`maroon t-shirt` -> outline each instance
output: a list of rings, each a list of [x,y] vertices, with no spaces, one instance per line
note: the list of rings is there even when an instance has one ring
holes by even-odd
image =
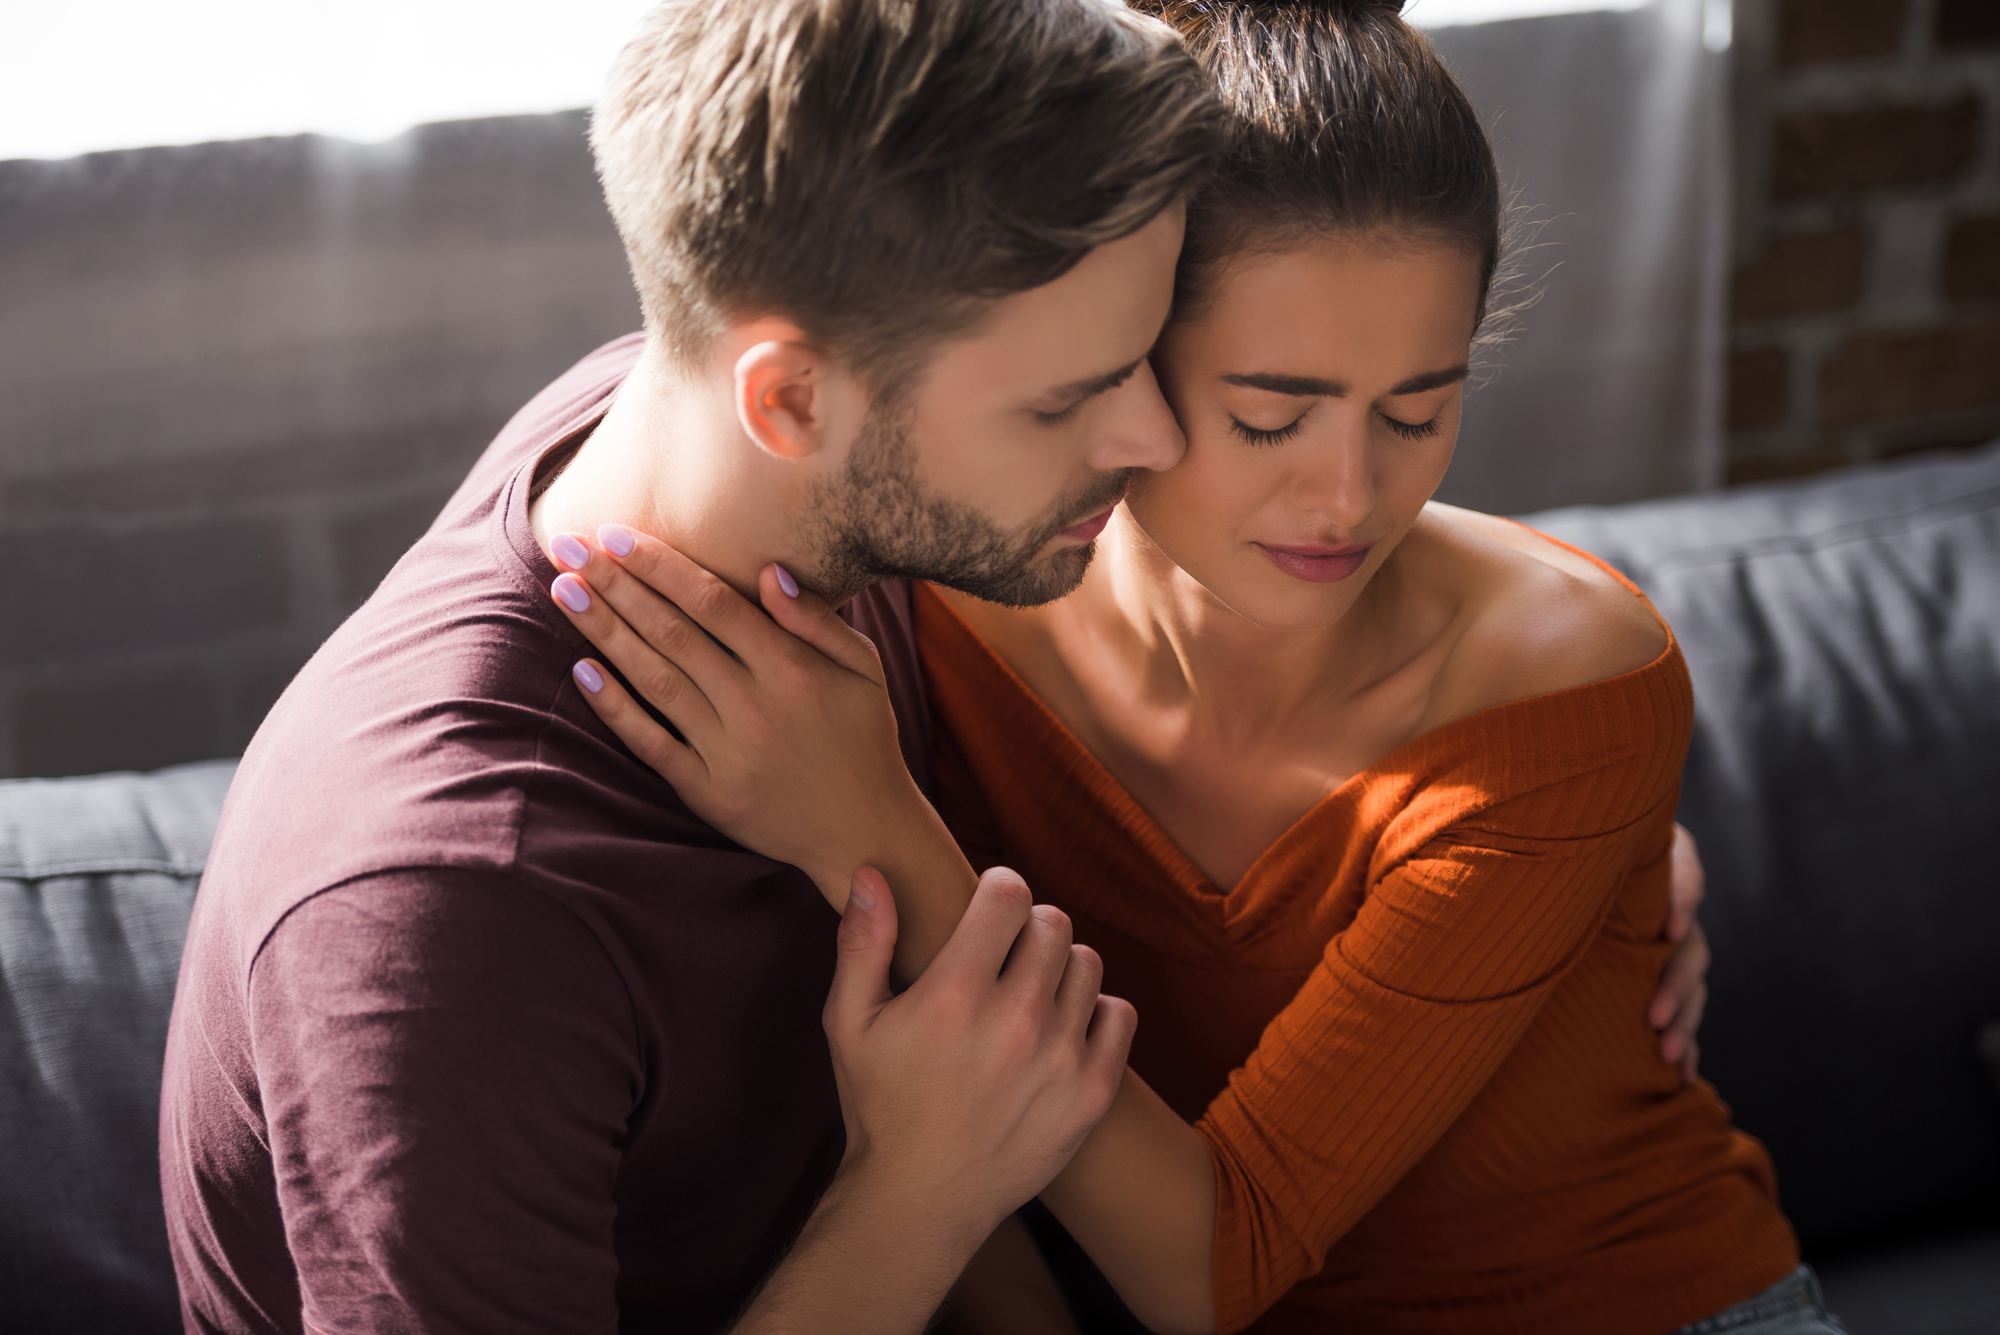
[[[594,717],[569,675],[589,646],[548,601],[553,568],[533,542],[526,509],[538,462],[595,423],[641,349],[637,335],[596,352],[531,402],[495,440],[428,533],[305,668],[264,722],[237,774],[193,913],[167,1051],[160,1128],[165,1206],[189,1331],[481,1332],[707,1331],[725,1327],[784,1251],[836,1167],[845,1142],[819,1014],[831,980],[837,918],[804,874],[741,849],[698,819]],[[879,644],[919,780],[924,718],[904,586],[883,586],[854,600],[849,618]]]

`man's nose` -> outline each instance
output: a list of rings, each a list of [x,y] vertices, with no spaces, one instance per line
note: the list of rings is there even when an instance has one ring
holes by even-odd
[[[1124,384],[1107,393],[1106,411],[1097,414],[1101,427],[1091,444],[1088,466],[1101,472],[1137,467],[1163,472],[1179,463],[1186,450],[1185,436],[1162,395],[1149,360],[1141,364]]]

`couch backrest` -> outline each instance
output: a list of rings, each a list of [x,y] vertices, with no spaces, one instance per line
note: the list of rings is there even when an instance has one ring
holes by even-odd
[[[164,1043],[189,911],[235,761],[181,766],[149,775],[114,774],[78,779],[0,782],[0,1166],[0,1327],[40,1335],[171,1332],[181,1329],[174,1277],[168,1256],[158,1179],[156,1122]]]
[[[1827,480],[1607,509],[1568,509],[1526,517],[1531,525],[1606,557],[1641,585],[1676,629],[1694,678],[1698,717],[1680,807],[1708,865],[1710,897],[1702,915],[1716,951],[1703,1044],[1703,1070],[1775,1156],[1785,1205],[1810,1246],[1899,1228],[2000,1199],[2000,1107],[1974,1053],[1979,1028],[2000,1015],[2000,601],[2000,442],[1975,455],[1856,472]]]

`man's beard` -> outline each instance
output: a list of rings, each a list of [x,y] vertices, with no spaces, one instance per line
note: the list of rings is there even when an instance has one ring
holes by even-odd
[[[1038,562],[1036,557],[1060,532],[1117,504],[1136,468],[1106,473],[1088,489],[1053,506],[1046,518],[1009,533],[971,505],[927,492],[917,475],[917,453],[903,420],[877,410],[864,423],[840,477],[818,487],[805,520],[807,541],[821,554],[811,581],[824,596],[838,603],[881,579],[924,579],[1009,607],[1032,607],[1058,599],[1078,587],[1094,553],[1094,543],[1062,548]]]

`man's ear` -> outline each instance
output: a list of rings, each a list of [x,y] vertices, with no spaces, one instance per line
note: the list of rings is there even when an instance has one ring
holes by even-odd
[[[795,329],[772,329],[774,336],[756,340],[738,357],[734,369],[734,401],[740,425],[753,442],[773,456],[800,459],[842,442],[858,426],[856,388],[842,368],[824,351]]]

